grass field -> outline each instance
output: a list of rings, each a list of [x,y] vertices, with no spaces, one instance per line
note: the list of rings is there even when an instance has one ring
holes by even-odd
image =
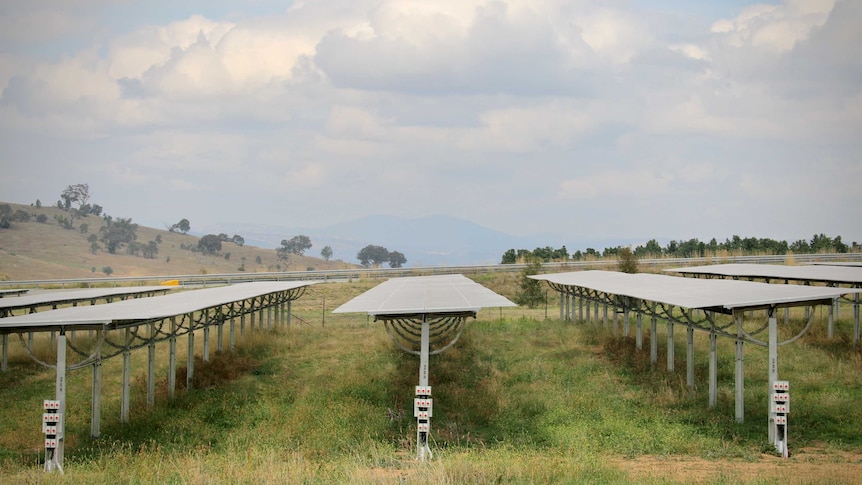
[[[415,419],[412,415],[413,386],[418,382],[418,358],[402,353],[390,342],[381,325],[362,315],[332,315],[330,310],[375,285],[376,281],[316,285],[293,306],[296,317],[291,328],[246,333],[235,353],[215,353],[209,363],[195,363],[196,387],[169,401],[166,394],[167,344],[157,347],[160,382],[154,410],[146,410],[146,350],[134,351],[131,423],[120,423],[121,358],[104,361],[101,438],[89,438],[91,373],[85,369],[69,373],[65,475],[46,475],[42,470],[41,402],[54,395],[54,371],[35,367],[12,340],[9,372],[0,375],[0,483],[634,483],[859,483],[862,472],[862,352],[849,341],[852,311],[843,308],[835,339],[827,339],[821,323],[804,338],[780,350],[780,376],[791,381],[790,459],[778,458],[767,441],[766,349],[746,346],[746,420],[741,425],[734,420],[733,341],[719,338],[719,388],[717,409],[707,407],[707,337],[696,332],[696,387],[685,386],[685,329],[677,327],[676,372],[666,371],[666,327],[658,326],[659,366],[649,366],[649,331],[642,351],[636,351],[633,339],[617,336],[604,328],[559,321],[557,308],[482,310],[455,347],[430,359],[430,381],[435,397],[431,439],[433,460],[415,461]],[[503,280],[482,282],[510,297],[513,284]],[[50,360],[51,350],[46,336],[38,336],[39,352]],[[195,337],[200,353],[202,335]]]

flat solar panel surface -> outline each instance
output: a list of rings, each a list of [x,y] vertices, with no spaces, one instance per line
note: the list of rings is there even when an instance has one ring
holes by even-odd
[[[41,327],[48,327],[119,323],[127,323],[167,318],[230,303],[281,291],[285,291],[317,283],[319,281],[286,281],[284,282],[252,282],[205,289],[184,291],[167,295],[127,300],[111,304],[66,308],[0,319],[0,330],[7,328],[20,328],[29,329]]]
[[[715,275],[729,277],[746,277],[800,280],[835,283],[856,284],[862,283],[862,267],[844,266],[808,265],[804,266],[793,266],[762,264],[740,264],[722,264],[666,269],[665,272],[673,272],[683,274]]]
[[[96,288],[73,290],[54,290],[28,294],[13,298],[0,298],[0,309],[17,308],[24,308],[34,306],[42,306],[56,303],[60,304],[87,301],[98,298],[104,298],[114,296],[142,294],[154,291],[168,291],[173,287],[159,286],[137,286],[131,287]]]
[[[647,301],[658,302],[693,309],[724,308],[730,310],[734,309],[757,308],[768,305],[785,306],[797,303],[817,301],[831,299],[844,294],[860,292],[854,289],[817,287],[796,285],[775,285],[754,282],[716,279],[712,280],[687,278],[643,273],[633,274],[604,271],[583,271],[574,272],[529,276],[534,279],[544,280],[562,285],[575,286],[597,290],[604,293],[631,297]]]
[[[390,279],[354,298],[336,309],[333,313],[345,313],[360,312],[375,315],[428,313],[451,313],[467,311],[477,311],[486,307],[508,307],[517,305],[500,295],[460,274],[417,277],[407,277]]]

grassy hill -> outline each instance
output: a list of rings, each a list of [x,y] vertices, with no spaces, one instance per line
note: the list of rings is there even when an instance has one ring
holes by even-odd
[[[234,273],[241,271],[251,272],[320,270],[349,268],[357,265],[307,256],[292,256],[289,262],[279,260],[275,250],[223,242],[221,251],[217,254],[207,255],[184,248],[196,247],[200,237],[141,226],[137,229],[137,241],[144,244],[159,239],[158,254],[151,258],[127,254],[125,249],[119,249],[116,254],[110,254],[103,249],[92,254],[87,237],[91,234],[98,234],[103,218],[91,215],[73,220],[73,229],[66,229],[56,220],[57,216],[68,218],[69,213],[55,207],[39,207],[8,203],[14,212],[20,210],[31,214],[30,222],[13,221],[10,228],[0,229],[0,280],[25,280],[105,277],[103,269],[109,267],[112,271],[111,276],[155,276]],[[46,216],[45,222],[37,222],[36,218],[42,213]],[[81,224],[87,225],[87,233],[81,231]],[[312,251],[320,251],[315,247]]]

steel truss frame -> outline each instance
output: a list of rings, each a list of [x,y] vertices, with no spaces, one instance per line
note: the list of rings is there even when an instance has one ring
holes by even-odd
[[[430,421],[432,414],[431,388],[429,384],[429,356],[438,354],[448,349],[458,341],[464,329],[467,318],[476,318],[477,313],[473,311],[455,311],[457,312],[401,314],[387,315],[383,314],[375,315],[375,321],[382,321],[389,336],[399,349],[410,354],[420,356],[419,375],[419,382],[414,400],[414,414],[417,419],[417,460],[422,461],[432,457],[429,443],[430,429]]]
[[[769,385],[778,380],[778,347],[792,343],[808,332],[814,322],[814,312],[806,312],[807,321],[802,329],[789,338],[779,341],[776,315],[779,305],[769,305],[732,310],[721,307],[701,309],[692,309],[604,292],[584,287],[556,283],[546,280],[550,287],[560,294],[560,320],[571,320],[575,310],[575,301],[578,301],[579,320],[590,324],[589,305],[593,303],[596,309],[596,321],[598,321],[598,304],[604,305],[604,326],[608,326],[608,308],[614,309],[613,327],[615,334],[618,330],[616,315],[622,314],[625,326],[624,335],[629,336],[629,311],[636,312],[636,345],[638,350],[642,350],[642,327],[643,315],[651,318],[651,335],[655,336],[659,318],[667,323],[667,370],[674,371],[674,325],[679,324],[687,327],[687,385],[694,389],[694,330],[709,333],[709,406],[715,409],[717,402],[717,349],[716,338],[720,336],[736,340],[735,391],[735,417],[737,422],[744,422],[744,343],[769,348]],[[767,322],[751,326],[744,320],[744,314],[755,310],[767,310]],[[832,298],[805,302],[783,303],[779,307],[802,306],[808,308],[818,305],[832,305]],[[657,360],[657,338],[651,338],[651,363],[655,364]],[[731,315],[732,319],[727,323],[717,323],[715,314]],[[770,412],[770,441],[774,431],[773,418]],[[587,308],[587,319],[582,318],[585,304]]]
[[[61,404],[60,412],[65,413],[65,372],[92,366],[93,378],[91,416],[91,438],[98,438],[100,434],[101,369],[103,361],[118,356],[123,355],[123,370],[121,404],[121,423],[129,422],[131,351],[148,347],[147,386],[147,408],[152,409],[154,405],[155,387],[155,345],[160,342],[168,341],[170,345],[168,371],[168,398],[174,399],[176,387],[176,341],[178,337],[188,336],[187,377],[186,388],[191,390],[195,352],[194,335],[199,330],[204,331],[203,361],[209,361],[209,329],[216,325],[218,330],[218,351],[223,350],[223,325],[230,321],[229,347],[232,352],[236,342],[236,320],[240,319],[240,334],[244,335],[246,316],[250,317],[251,327],[254,331],[255,315],[259,318],[258,329],[263,330],[266,319],[266,330],[272,330],[274,308],[276,322],[289,328],[291,321],[291,303],[306,294],[307,285],[231,302],[227,302],[194,312],[158,319],[117,321],[95,325],[56,326],[51,331],[58,330],[57,351],[64,358],[55,365],[40,360],[33,352],[32,339],[25,339],[22,332],[18,334],[22,344],[31,359],[44,367],[57,370],[57,398]],[[91,336],[79,343],[75,337],[76,333],[83,330],[96,331],[95,339]],[[78,362],[66,364],[66,347],[82,358]],[[63,452],[63,438],[54,454],[54,461],[61,467]],[[91,352],[85,349],[91,342],[93,348]],[[72,338],[66,338],[67,331],[72,334]]]

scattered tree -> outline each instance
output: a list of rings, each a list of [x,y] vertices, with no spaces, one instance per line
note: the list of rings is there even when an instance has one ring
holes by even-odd
[[[618,268],[621,272],[633,274],[638,272],[638,262],[637,258],[629,247],[620,247],[618,253]]]
[[[100,241],[104,243],[107,250],[110,254],[115,254],[117,249],[121,248],[124,244],[128,244],[136,240],[137,236],[136,232],[139,225],[132,223],[132,218],[118,218],[115,220],[109,216],[105,216],[105,224],[100,229]]]
[[[201,238],[198,244],[198,249],[205,254],[213,254],[221,250],[222,246],[222,241],[220,237],[216,235],[212,234],[208,234]]]
[[[360,264],[366,267],[377,266],[390,260],[390,253],[385,247],[374,245],[369,245],[361,249],[357,254],[357,259],[359,260]]]
[[[0,228],[6,229],[11,227],[11,223],[13,211],[9,204],[0,204]]]
[[[169,232],[179,232],[183,234],[187,234],[190,229],[190,224],[188,219],[183,218],[178,223],[174,224],[168,228]]]
[[[392,251],[389,255],[389,264],[391,268],[401,268],[407,261],[406,257],[401,253],[397,251]]]
[[[524,305],[530,308],[534,308],[546,302],[546,296],[542,289],[542,282],[528,277],[531,275],[540,274],[542,266],[540,261],[535,260],[528,264],[521,273],[520,287],[515,298],[516,302],[520,305]]]
[[[304,235],[297,235],[288,240],[281,240],[281,247],[277,248],[276,251],[279,259],[287,260],[291,254],[302,256],[306,250],[312,247],[312,244],[309,237]]]
[[[155,258],[159,251],[158,244],[155,240],[152,240],[147,243],[147,245],[142,248],[143,257],[149,259],[155,259]]]
[[[242,247],[245,243],[245,241],[243,237],[235,234],[231,239],[231,243],[232,242],[238,246]]]
[[[76,184],[74,185],[70,185],[61,193],[62,205],[65,210],[71,210],[73,204],[77,204],[77,209],[79,209],[87,204],[90,196],[89,193],[89,188],[88,184]]]
[[[322,249],[320,253],[322,258],[323,258],[328,261],[332,257],[333,253],[332,249],[331,247],[327,245]]]
[[[102,272],[106,275],[109,276],[113,273],[113,269],[109,266],[106,266],[102,268]]]

